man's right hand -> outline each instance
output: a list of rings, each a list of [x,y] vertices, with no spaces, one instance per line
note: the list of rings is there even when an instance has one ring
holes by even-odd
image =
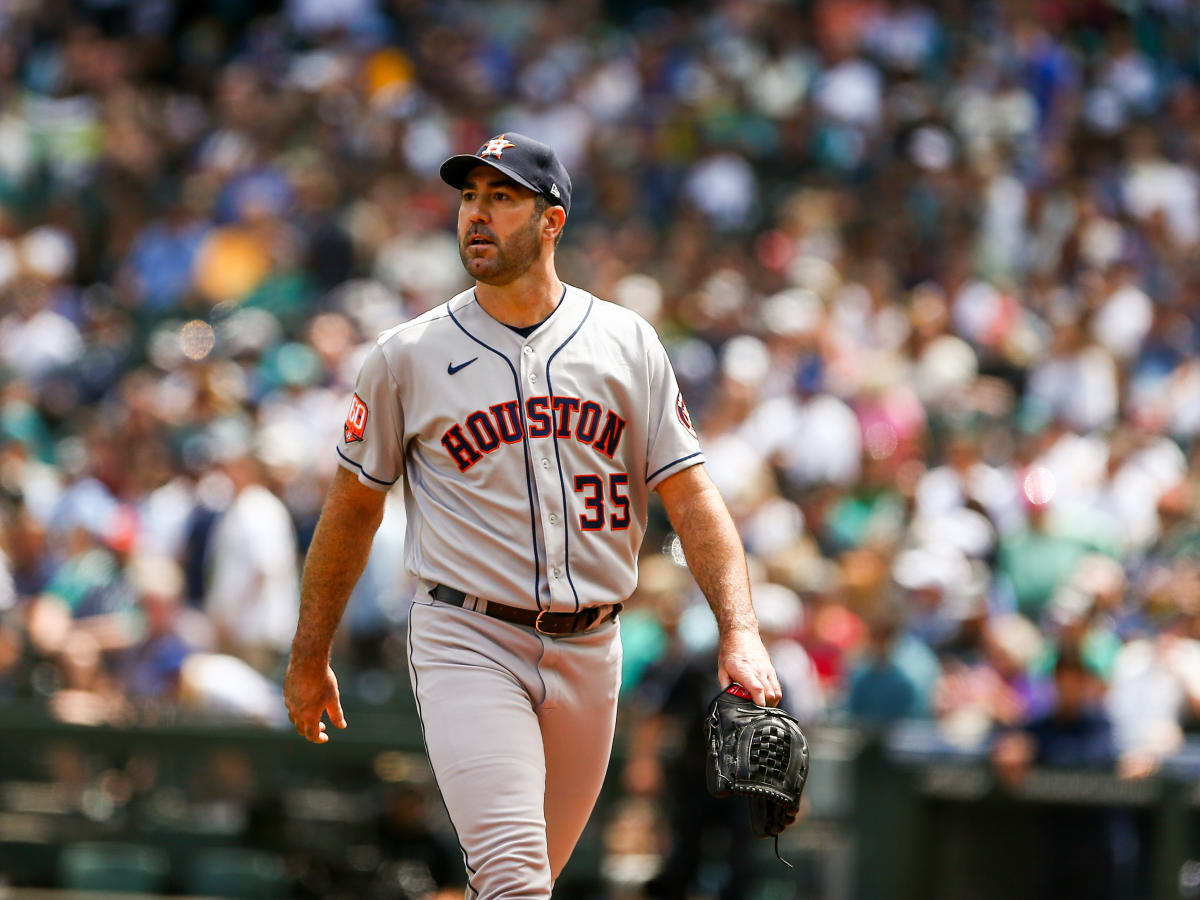
[[[329,739],[325,722],[321,721],[322,714],[327,712],[331,723],[339,729],[348,727],[341,707],[337,680],[331,667],[326,662],[310,663],[298,662],[294,653],[289,662],[283,685],[284,697],[290,720],[299,734],[309,741],[315,743],[326,743]]]

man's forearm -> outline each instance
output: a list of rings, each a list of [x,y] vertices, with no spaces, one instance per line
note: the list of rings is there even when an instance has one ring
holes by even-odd
[[[657,489],[681,542],[688,565],[712,608],[720,630],[720,643],[717,674],[722,687],[736,681],[747,689],[756,705],[775,706],[782,696],[778,678],[758,632],[758,625],[751,600],[749,579],[745,556],[738,533],[721,496],[701,464],[666,478]]]
[[[336,630],[351,592],[365,568],[375,533],[382,519],[383,507],[382,498],[377,508],[364,509],[349,502],[338,486],[347,487],[336,479],[319,521],[307,555],[302,578],[299,619],[292,647],[293,657],[303,660],[327,662]]]
[[[722,635],[742,629],[757,629],[757,622],[751,602],[747,566],[741,541],[723,500],[715,486],[709,481],[671,511],[672,525],[679,536],[689,568],[712,608]]]

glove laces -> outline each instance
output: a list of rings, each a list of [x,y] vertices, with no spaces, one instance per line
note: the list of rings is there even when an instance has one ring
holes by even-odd
[[[781,856],[779,849],[779,833],[774,834],[774,851],[777,859],[790,869],[794,869],[794,866]]]

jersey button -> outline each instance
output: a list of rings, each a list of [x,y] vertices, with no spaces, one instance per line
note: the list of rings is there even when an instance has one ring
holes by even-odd
[[[543,469],[549,469],[550,466],[550,462],[548,458],[541,458],[541,465]]]
[[[551,514],[549,517],[549,521],[551,525],[558,525],[559,520],[556,514]]]
[[[552,571],[552,576],[556,579],[561,578],[561,570],[558,568],[554,568]]]
[[[523,352],[527,355],[533,355],[533,348],[529,346],[524,346]]]
[[[534,371],[529,374],[529,380],[532,384],[537,381],[537,375]]]

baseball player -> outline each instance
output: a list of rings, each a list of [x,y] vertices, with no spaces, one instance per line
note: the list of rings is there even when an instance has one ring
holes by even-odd
[[[391,486],[402,479],[407,511],[406,566],[420,582],[408,618],[409,670],[428,756],[464,857],[470,897],[546,898],[586,824],[604,779],[614,730],[621,654],[617,621],[622,602],[634,589],[650,490],[657,490],[720,626],[719,680],[741,682],[759,704],[776,705],[780,686],[758,633],[741,544],[726,507],[704,469],[704,458],[665,351],[651,326],[635,314],[558,280],[553,255],[570,210],[571,180],[550,147],[510,131],[442,164],[441,177],[461,193],[457,230],[462,262],[477,284],[433,310],[381,334],[361,369],[337,454],[340,462],[305,563],[298,625],[284,686],[291,720],[302,736],[317,744],[329,740],[322,714],[337,728],[347,727],[329,657],[336,624],[363,568]]]

